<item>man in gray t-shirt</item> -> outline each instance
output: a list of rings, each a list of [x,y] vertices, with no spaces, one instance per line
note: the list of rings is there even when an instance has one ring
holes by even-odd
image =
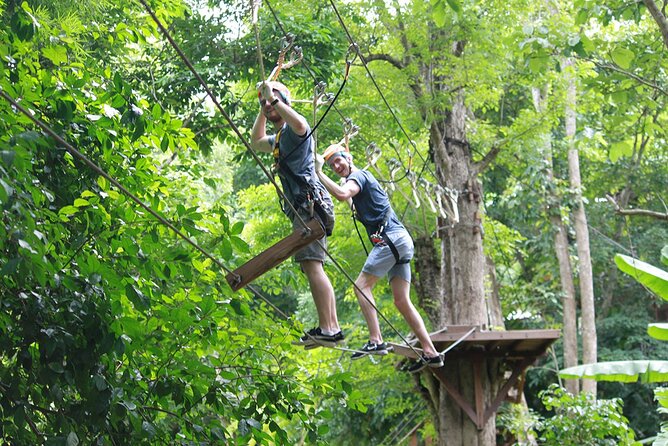
[[[358,351],[352,355],[352,359],[358,359],[369,354],[384,355],[388,353],[388,346],[383,340],[380,329],[372,291],[379,278],[387,274],[394,298],[394,303],[420,342],[425,355],[408,368],[409,372],[417,372],[427,366],[435,368],[443,366],[442,356],[435,350],[422,318],[410,300],[410,284],[411,278],[410,261],[413,257],[414,247],[411,237],[392,209],[389,198],[376,179],[370,172],[358,169],[353,163],[352,154],[338,143],[330,146],[316,162],[316,172],[326,188],[339,201],[352,200],[357,218],[364,226],[373,246],[359,275],[355,282],[355,291],[369,330],[369,341]],[[345,184],[339,185],[322,172],[322,166],[325,161],[337,175],[345,179]]]
[[[329,234],[333,228],[333,208],[330,196],[315,174],[311,132],[307,120],[290,106],[290,91],[280,82],[263,82],[258,93],[261,108],[251,131],[251,146],[258,151],[273,153],[284,194],[297,211],[298,217],[287,203],[282,204],[283,211],[292,220],[293,228],[299,228],[312,217],[318,219]],[[320,240],[313,242],[296,253],[294,257],[307,277],[318,314],[319,326],[305,333],[296,344],[303,345],[308,348],[320,345],[334,346],[344,339],[338,323],[334,291],[330,281],[323,268],[327,240],[326,236]],[[266,135],[267,120],[273,125],[275,134]],[[314,207],[316,212],[311,212],[311,203]]]

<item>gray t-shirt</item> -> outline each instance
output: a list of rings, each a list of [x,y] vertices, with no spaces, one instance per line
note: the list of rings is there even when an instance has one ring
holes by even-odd
[[[296,207],[302,204],[306,194],[305,185],[310,184],[316,191],[320,199],[332,207],[331,197],[316,175],[312,148],[313,140],[310,136],[307,142],[303,140],[311,132],[308,126],[304,135],[298,135],[285,123],[278,134],[269,136],[268,142],[274,147],[277,135],[279,135],[279,159],[281,163],[281,167],[278,172],[284,193],[289,201]],[[291,217],[291,210],[288,206],[284,206],[283,211]],[[289,170],[290,174],[284,171]]]
[[[370,235],[377,231],[382,223],[387,214],[389,217],[385,226],[385,231],[389,233],[398,230],[405,230],[405,228],[399,220],[392,208],[388,197],[386,193],[372,174],[365,170],[357,170],[349,175],[346,180],[356,182],[360,188],[360,192],[352,198],[356,211],[358,217],[365,227],[368,234]]]

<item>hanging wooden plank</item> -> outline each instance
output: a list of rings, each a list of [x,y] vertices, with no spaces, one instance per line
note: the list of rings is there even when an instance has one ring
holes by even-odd
[[[227,275],[226,279],[231,288],[236,291],[244,287],[258,277],[279,264],[310,243],[321,238],[325,235],[323,228],[317,220],[313,219],[307,223],[308,230],[304,228],[297,228],[289,235]]]

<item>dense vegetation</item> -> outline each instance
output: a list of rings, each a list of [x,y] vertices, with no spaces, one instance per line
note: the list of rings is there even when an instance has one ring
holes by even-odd
[[[346,354],[330,350],[301,351],[290,343],[316,320],[307,284],[295,265],[288,261],[257,281],[257,293],[228,289],[220,265],[167,227],[110,181],[110,177],[222,264],[232,269],[291,230],[279,209],[273,189],[234,131],[172,48],[140,1],[0,1],[0,212],[0,439],[9,444],[294,444],[377,444],[399,440],[401,432],[429,418],[410,377],[394,371],[392,358],[352,363]],[[600,360],[666,358],[666,345],[643,334],[647,324],[668,317],[658,299],[615,269],[612,259],[619,251],[656,264],[668,236],[665,220],[616,214],[606,193],[624,207],[664,212],[668,186],[666,49],[655,24],[641,3],[559,2],[556,12],[532,2],[433,1],[429,2],[346,3],[339,8],[362,54],[391,54],[398,44],[386,29],[408,27],[419,42],[426,19],[447,34],[467,37],[467,59],[439,61],[467,86],[471,149],[477,159],[496,146],[500,154],[483,174],[485,253],[494,261],[507,329],[561,327],[561,294],[548,214],[556,209],[566,220],[574,201],[568,182],[563,124],[563,57],[574,57],[579,84],[577,141],[591,238]],[[403,62],[369,58],[372,76],[357,62],[339,99],[318,128],[320,144],[340,139],[348,117],[361,128],[351,143],[356,158],[364,165],[366,144],[374,142],[384,150],[378,168],[385,178],[390,177],[386,160],[393,156],[406,166],[413,147],[413,170],[435,183],[425,127],[418,110],[451,100],[437,94],[417,104],[408,81],[412,66],[396,69]],[[257,110],[255,86],[260,77],[248,2],[204,2],[169,0],[149,4],[245,137]],[[336,91],[342,82],[349,41],[329,3],[274,2],[261,7],[259,24],[265,67],[272,66],[285,30],[296,35],[306,63],[281,74],[298,98],[310,98],[315,80],[328,82],[327,91]],[[619,416],[619,403],[638,439],[656,434],[660,424],[650,385],[600,384],[601,411]],[[347,209],[341,205],[330,251],[351,276],[360,269],[363,251]],[[415,235],[434,232],[436,217],[426,200],[416,208],[409,176],[394,184],[393,201]],[[339,315],[351,346],[364,342],[366,331],[349,283],[337,268],[326,265],[337,291]],[[528,373],[525,390],[529,406],[549,418],[551,409],[540,402],[559,391],[544,392],[556,381],[558,364],[551,357]],[[402,334],[407,333],[383,285],[378,288],[379,309]],[[546,132],[553,140],[555,183],[545,183],[547,161],[538,147]],[[549,93],[549,108],[539,113],[532,103],[531,86],[539,86]],[[13,105],[11,100],[62,138],[58,141]],[[413,48],[415,57],[431,57],[428,40]],[[376,81],[397,115],[392,117],[372,83]],[[107,178],[76,155],[77,151],[108,174]],[[586,397],[561,402],[589,407]],[[310,119],[310,104],[295,105]],[[398,338],[385,324],[387,338]]]

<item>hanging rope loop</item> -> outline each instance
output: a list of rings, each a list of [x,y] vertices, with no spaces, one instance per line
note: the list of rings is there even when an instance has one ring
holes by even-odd
[[[382,155],[382,151],[375,142],[371,142],[365,149],[367,159],[370,165],[375,165],[378,160]]]
[[[345,60],[347,65],[352,65],[352,63],[356,60],[359,55],[359,47],[357,43],[351,43],[348,48],[347,52],[346,53]]]
[[[283,69],[288,69],[298,64],[303,59],[303,53],[301,47],[294,45],[295,41],[295,35],[288,33],[282,40],[281,49],[278,56],[276,65],[269,76],[268,81],[276,81],[280,73]],[[285,58],[289,51],[290,57],[286,63]]]

